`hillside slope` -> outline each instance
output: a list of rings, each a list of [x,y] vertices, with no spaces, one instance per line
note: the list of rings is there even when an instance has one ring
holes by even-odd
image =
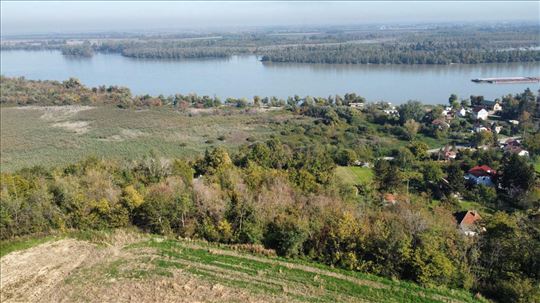
[[[393,281],[369,275],[339,270],[316,264],[250,254],[202,242],[168,239],[123,232],[117,232],[106,241],[97,244],[70,238],[61,238],[27,249],[10,253],[1,258],[1,302],[218,302],[476,302],[468,292],[441,289],[423,288],[411,283]]]

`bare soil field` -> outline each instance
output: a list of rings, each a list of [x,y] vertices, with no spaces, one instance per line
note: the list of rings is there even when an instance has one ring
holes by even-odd
[[[72,239],[65,239],[46,243],[21,251],[11,253],[1,258],[0,301],[5,302],[278,302],[271,297],[251,294],[246,291],[208,282],[181,271],[175,271],[172,277],[155,277],[143,280],[139,279],[118,279],[99,275],[102,268],[107,267],[109,263],[121,260],[133,260],[136,255],[129,251],[121,250],[128,243],[133,242],[134,238],[126,241],[125,234],[120,236],[116,235],[115,244],[103,247],[83,241]],[[76,280],[80,274],[93,276],[85,281]]]

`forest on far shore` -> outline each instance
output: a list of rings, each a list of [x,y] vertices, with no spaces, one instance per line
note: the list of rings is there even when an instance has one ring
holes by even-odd
[[[296,34],[290,35],[270,30],[232,34],[214,33],[196,36],[169,35],[145,36],[139,37],[127,36],[122,39],[90,38],[68,39],[57,38],[17,41],[19,40],[2,41],[2,50],[17,49],[35,50],[40,49],[60,49],[64,55],[88,57],[97,52],[110,53],[118,53],[127,57],[157,59],[224,58],[241,54],[253,54],[268,62],[279,62],[361,64],[447,64],[458,63],[465,64],[488,63],[525,62],[540,61],[539,39],[540,29],[537,25],[504,24],[495,26],[481,25],[438,25],[426,28],[398,29],[374,28],[347,31],[331,29],[324,29],[314,33]]]

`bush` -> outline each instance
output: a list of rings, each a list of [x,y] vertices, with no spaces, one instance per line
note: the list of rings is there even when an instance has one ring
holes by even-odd
[[[272,249],[275,249],[278,255],[288,257],[301,255],[302,251],[303,242],[307,239],[307,232],[304,226],[302,226],[297,217],[280,214],[271,222],[267,225],[264,237],[265,246]]]

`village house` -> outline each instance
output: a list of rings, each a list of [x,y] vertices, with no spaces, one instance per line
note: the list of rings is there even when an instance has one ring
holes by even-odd
[[[506,140],[502,147],[503,150],[508,153],[514,153],[519,155],[520,156],[528,157],[529,156],[529,152],[523,148],[523,147],[520,141],[516,139],[509,139],[507,140]]]
[[[474,210],[469,210],[467,211],[459,212],[454,215],[456,219],[458,227],[465,235],[470,236],[476,236],[479,230],[481,230],[477,223],[482,219],[478,212]]]
[[[441,115],[442,113],[442,116],[447,116],[452,114],[452,108],[450,107],[446,107],[443,111],[442,109]]]
[[[390,116],[399,117],[399,113],[397,109],[393,108],[391,109],[384,109],[383,111],[386,115]]]
[[[446,145],[443,151],[442,148],[439,152],[439,157],[447,161],[452,160],[453,160],[457,157],[457,153],[454,151],[452,151],[450,146],[448,145]]]
[[[500,131],[504,128],[500,125],[496,125],[498,124],[493,123],[491,127],[491,130],[498,134],[500,133]]]
[[[349,105],[349,107],[359,109],[363,109],[365,105],[365,103],[359,102],[351,102],[347,105]]]
[[[502,107],[499,101],[499,100],[492,101],[488,100],[482,100],[480,104],[480,106],[487,110],[489,114],[494,114],[498,112],[502,111]]]
[[[443,119],[445,118],[440,118],[432,121],[432,125],[436,126],[437,128],[442,130],[443,129],[448,129],[450,126],[450,124]]]
[[[371,163],[364,161],[357,160],[355,161],[354,161],[353,165],[356,166],[362,167],[369,168],[371,167]]]
[[[474,119],[479,120],[487,120],[489,115],[488,111],[482,107],[475,107],[472,112],[472,115]]]
[[[466,175],[465,174],[465,179],[469,182],[476,185],[494,186],[494,179],[498,173],[493,169],[486,165],[476,166],[470,169]]]
[[[467,112],[468,113],[466,109],[462,107],[462,108],[457,111],[456,113],[458,117],[462,117],[462,118],[467,116]]]
[[[475,127],[474,131],[477,133],[478,133],[485,131],[490,132],[492,131],[488,128],[480,125],[480,126]]]
[[[446,107],[442,112],[441,114],[445,119],[450,121],[451,120],[456,116],[458,111],[455,110],[451,107]]]

